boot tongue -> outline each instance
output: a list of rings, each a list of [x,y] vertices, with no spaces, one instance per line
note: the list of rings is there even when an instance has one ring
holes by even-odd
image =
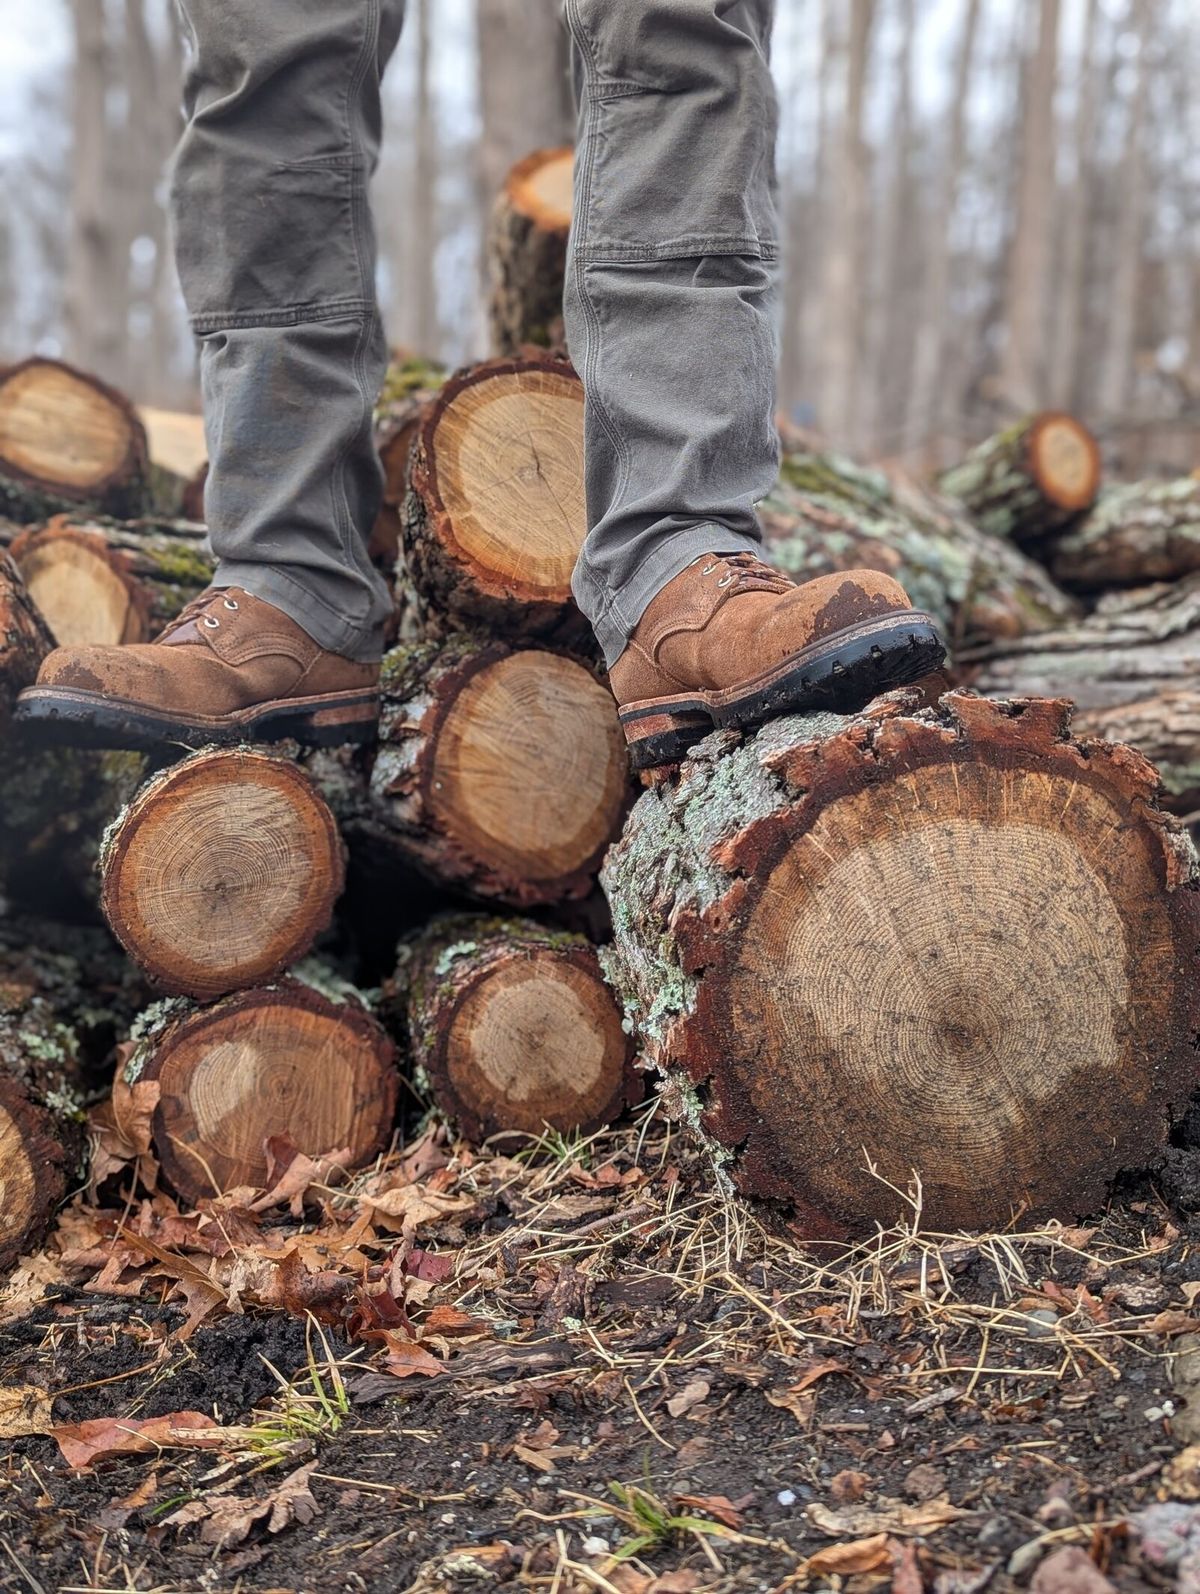
[[[215,626],[203,626],[203,620],[214,608],[226,606],[224,601],[232,589],[208,589],[189,602],[174,619],[167,624],[156,640],[161,645],[209,644],[210,634],[216,630]]]

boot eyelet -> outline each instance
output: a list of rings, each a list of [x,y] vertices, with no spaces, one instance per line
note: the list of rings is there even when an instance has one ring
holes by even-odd
[[[715,571],[717,567],[716,563],[710,563],[704,567],[701,573],[703,576],[707,576]]]
[[[220,620],[210,616],[203,616],[203,623],[206,628],[213,629],[219,628],[220,624]]]
[[[733,573],[730,573],[716,583],[718,588],[725,588],[733,581]]]
[[[237,601],[226,598],[223,601],[223,606],[228,610],[235,611],[239,609],[239,605]]]

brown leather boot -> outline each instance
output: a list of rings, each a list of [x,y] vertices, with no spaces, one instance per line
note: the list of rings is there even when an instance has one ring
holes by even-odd
[[[151,643],[142,645],[61,647],[44,660],[35,685],[20,693],[14,717],[49,740],[83,746],[155,750],[166,745],[201,746],[294,739],[309,746],[368,741],[375,733],[379,714],[378,664],[358,663],[321,649],[303,628],[274,606],[232,586],[203,592]]]
[[[609,675],[635,770],[678,760],[715,726],[746,728],[783,714],[819,708],[852,713],[884,690],[922,678],[938,668],[946,652],[931,617],[914,609],[900,584],[870,569],[831,574],[801,585],[747,553],[703,556],[680,573],[653,599]]]

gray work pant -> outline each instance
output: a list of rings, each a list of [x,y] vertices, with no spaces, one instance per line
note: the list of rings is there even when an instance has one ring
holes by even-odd
[[[192,47],[185,92],[188,123],[174,166],[172,209],[178,267],[193,329],[198,334],[210,468],[205,501],[221,584],[240,586],[286,611],[326,648],[359,659],[377,658],[391,600],[365,549],[383,489],[370,423],[387,356],[374,291],[375,245],[366,189],[380,150],[380,79],[400,34],[405,0],[179,0]],[[565,308],[569,349],[584,382],[588,531],[573,586],[611,664],[659,588],[701,553],[759,548],[754,502],[768,491],[777,468],[773,416],[777,247],[773,162],[776,109],[766,58],[773,0],[565,0],[579,106],[575,203]]]

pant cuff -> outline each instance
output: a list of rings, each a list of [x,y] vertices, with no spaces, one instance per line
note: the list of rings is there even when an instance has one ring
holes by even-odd
[[[220,561],[212,582],[217,587],[236,586],[279,609],[304,629],[321,648],[356,662],[374,663],[381,659],[383,648],[383,628],[368,621],[348,620],[315,595],[300,582],[278,567],[234,561]]]
[[[666,538],[649,557],[642,560],[633,576],[615,591],[607,592],[592,572],[577,564],[573,579],[574,594],[579,607],[588,618],[604,656],[606,666],[612,668],[652,600],[672,579],[697,559],[706,554],[745,552],[762,555],[762,541],[714,523],[703,523]]]

